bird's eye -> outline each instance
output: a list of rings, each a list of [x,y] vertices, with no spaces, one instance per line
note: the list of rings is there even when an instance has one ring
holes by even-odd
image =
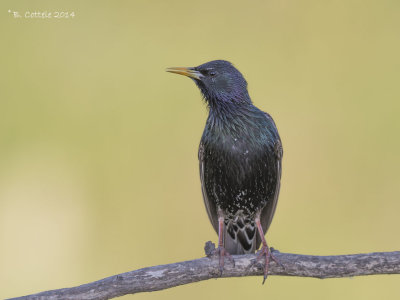
[[[209,76],[213,77],[214,76],[217,74],[214,70],[210,70],[212,71],[209,71]]]

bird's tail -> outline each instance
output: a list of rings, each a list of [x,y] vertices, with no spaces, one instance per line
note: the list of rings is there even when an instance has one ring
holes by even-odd
[[[228,253],[234,255],[254,253],[258,247],[260,243],[258,242],[257,235],[258,234],[254,223],[250,223],[246,224],[240,219],[235,222],[228,223],[224,228],[224,246]]]

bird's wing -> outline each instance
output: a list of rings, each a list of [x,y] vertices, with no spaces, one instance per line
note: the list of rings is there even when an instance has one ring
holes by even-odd
[[[272,118],[269,114],[265,113],[266,118],[271,122],[275,128],[275,131],[277,135],[277,138],[274,145],[274,152],[276,163],[275,167],[275,171],[277,176],[277,180],[276,185],[274,196],[272,200],[272,203],[268,203],[262,210],[260,219],[264,233],[266,233],[270,225],[274,215],[276,208],[278,200],[280,188],[280,182],[282,170],[282,164],[283,150],[281,141],[275,124]]]
[[[218,233],[218,220],[217,209],[215,203],[214,203],[208,199],[205,184],[205,180],[204,167],[205,163],[204,146],[202,142],[200,142],[198,154],[200,172],[201,186],[203,197],[204,202],[208,216],[213,227],[216,232]]]

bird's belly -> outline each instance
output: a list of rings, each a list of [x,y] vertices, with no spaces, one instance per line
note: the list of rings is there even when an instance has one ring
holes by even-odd
[[[205,165],[204,174],[207,195],[208,199],[214,202],[218,208],[222,210],[225,214],[235,216],[238,212],[242,212],[247,215],[253,215],[265,206],[269,197],[268,190],[273,189],[268,187],[269,182],[273,183],[269,179],[268,165],[261,162],[245,158],[237,159],[232,159],[223,160],[215,158]]]

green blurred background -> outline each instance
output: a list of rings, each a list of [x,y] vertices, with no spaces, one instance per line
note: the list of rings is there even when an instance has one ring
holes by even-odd
[[[320,255],[399,250],[400,168],[400,102],[400,1],[394,1],[159,1],[6,1],[0,3],[1,48],[0,97],[0,298],[77,285],[143,267],[203,257],[204,241],[217,239],[204,209],[198,172],[197,149],[207,114],[198,89],[189,79],[166,73],[164,68],[172,66],[193,66],[215,59],[231,60],[248,79],[250,94],[256,105],[273,116],[279,128],[284,147],[283,177],[279,205],[267,239],[272,246],[284,252]],[[134,299],[252,299],[288,299],[396,299],[400,298],[399,275],[322,280],[271,276],[263,287],[261,277],[212,280],[152,293],[136,295]],[[74,11],[75,19],[13,19],[9,11]]]

